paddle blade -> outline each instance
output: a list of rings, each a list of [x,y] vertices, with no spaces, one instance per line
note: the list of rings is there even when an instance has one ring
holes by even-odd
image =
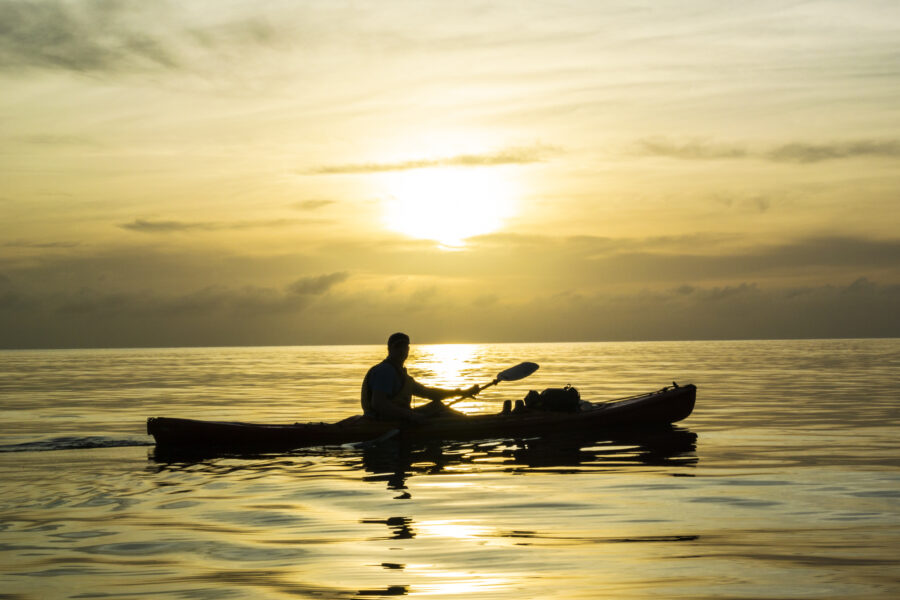
[[[519,364],[503,371],[497,375],[497,381],[516,381],[527,377],[540,368],[538,364],[531,362],[523,362]]]

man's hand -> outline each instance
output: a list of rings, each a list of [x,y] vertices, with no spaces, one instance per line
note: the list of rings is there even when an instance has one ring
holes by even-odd
[[[456,395],[464,397],[473,397],[480,392],[480,386],[476,384],[464,390],[459,389],[455,390]]]

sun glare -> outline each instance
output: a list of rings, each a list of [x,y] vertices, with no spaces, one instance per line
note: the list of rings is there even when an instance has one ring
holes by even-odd
[[[510,183],[497,170],[472,168],[433,168],[407,171],[391,175],[385,207],[385,225],[392,230],[414,238],[434,240],[447,249],[463,248],[466,239],[476,235],[497,231],[514,210]]]
[[[479,363],[479,346],[472,344],[447,344],[445,345],[422,345],[417,348],[416,364],[418,368],[429,371],[429,385],[456,387],[464,387]]]

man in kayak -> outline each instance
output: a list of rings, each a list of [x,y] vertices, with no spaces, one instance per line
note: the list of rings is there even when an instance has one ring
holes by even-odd
[[[451,390],[427,387],[417,382],[408,374],[404,364],[409,355],[410,337],[403,333],[394,333],[388,340],[388,356],[380,363],[371,368],[367,373],[362,384],[361,401],[364,414],[369,417],[381,420],[422,422],[429,417],[454,411],[442,404],[441,400],[457,396],[469,395],[473,396],[479,392],[479,385],[474,385],[466,390],[457,389]],[[433,402],[416,409],[411,408],[412,396],[425,397]]]

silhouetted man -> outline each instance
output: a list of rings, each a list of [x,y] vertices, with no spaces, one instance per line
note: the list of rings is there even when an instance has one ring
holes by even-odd
[[[394,333],[388,340],[388,356],[380,363],[369,370],[364,379],[361,392],[361,401],[364,415],[381,420],[391,420],[421,422],[429,416],[453,412],[450,408],[444,406],[440,401],[449,397],[478,394],[479,386],[475,385],[466,390],[457,389],[451,390],[427,387],[417,382],[408,374],[404,364],[408,357],[410,344],[409,336],[403,333]],[[414,410],[411,407],[412,396],[425,397],[433,402]]]

